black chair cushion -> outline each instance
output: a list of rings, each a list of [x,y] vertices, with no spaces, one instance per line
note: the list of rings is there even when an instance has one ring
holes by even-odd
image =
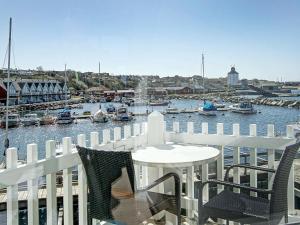
[[[210,215],[211,217],[220,218],[224,218],[228,219],[237,220],[244,218],[248,216],[255,217],[259,219],[266,220],[268,219],[269,210],[270,210],[269,204],[269,200],[262,198],[249,196],[249,195],[241,193],[235,193],[229,190],[224,190],[219,194],[215,196],[206,203],[202,209],[206,215]],[[228,218],[229,214],[231,218]]]

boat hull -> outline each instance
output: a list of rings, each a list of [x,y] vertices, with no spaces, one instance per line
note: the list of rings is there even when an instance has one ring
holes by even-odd
[[[20,121],[8,121],[8,128],[18,127],[20,125]],[[6,122],[5,121],[1,121],[1,127],[4,128],[6,127]]]
[[[200,110],[199,113],[200,115],[209,116],[216,116],[217,115],[215,111],[206,111]]]
[[[231,112],[235,113],[246,114],[256,114],[257,112],[257,110],[245,110],[231,109]]]
[[[73,118],[69,119],[59,119],[57,120],[57,124],[69,124],[73,123]]]

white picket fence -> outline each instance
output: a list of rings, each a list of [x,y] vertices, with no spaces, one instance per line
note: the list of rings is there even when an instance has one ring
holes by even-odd
[[[31,144],[27,145],[27,164],[18,166],[17,161],[17,148],[11,148],[7,150],[7,169],[0,173],[0,183],[7,185],[7,225],[16,225],[19,223],[18,214],[18,183],[27,182],[28,198],[28,224],[35,225],[39,225],[38,216],[38,178],[42,176],[46,176],[47,204],[47,225],[57,225],[57,200],[56,173],[63,170],[63,199],[64,225],[73,225],[72,169],[78,166],[78,185],[79,225],[87,225],[87,213],[86,209],[87,201],[87,188],[85,172],[75,147],[72,143],[71,137],[63,137],[62,141],[63,155],[56,155],[56,143],[53,139],[46,142],[46,158],[41,160],[37,160],[38,148],[37,144]],[[240,147],[246,147],[251,148],[250,155],[250,165],[257,165],[257,149],[262,148],[267,149],[268,163],[268,168],[274,168],[275,162],[275,150],[283,150],[286,145],[294,142],[292,126],[287,126],[286,137],[275,137],[274,125],[268,125],[266,136],[257,136],[257,128],[255,124],[251,124],[249,130],[249,135],[240,135],[240,129],[239,124],[233,124],[233,133],[225,136],[222,122],[217,124],[217,132],[214,134],[208,134],[208,123],[202,123],[202,133],[194,133],[194,125],[191,121],[187,123],[187,132],[179,132],[179,122],[174,122],[172,131],[168,132],[164,129],[163,134],[164,141],[179,143],[186,143],[198,145],[210,145],[218,147],[221,151],[221,155],[217,162],[217,175],[218,179],[223,179],[224,175],[224,150],[225,146],[230,146],[233,150],[233,163],[240,163]],[[95,132],[90,132],[90,147],[94,148],[109,149],[128,149],[133,150],[145,145],[149,142],[149,132],[155,132],[162,127],[166,127],[163,121],[157,119],[158,127],[151,120],[151,125],[146,123],[138,124],[132,126],[117,127],[113,129],[113,138],[111,138],[110,130],[103,130],[102,134]],[[289,181],[288,205],[290,214],[294,214],[294,173],[292,169]],[[77,136],[77,144],[81,146],[86,146],[87,141],[85,133]],[[254,170],[250,172],[250,182],[251,186],[257,186],[257,174]],[[202,179],[205,181],[208,177],[208,165],[202,166]],[[239,170],[237,167],[233,173],[234,182],[240,183],[240,176]],[[208,187],[206,187],[204,200],[208,198]],[[270,185],[273,176],[269,176],[268,181]],[[102,135],[102,143],[99,143],[99,135]],[[223,187],[219,186],[217,191],[221,191]],[[121,129],[123,129],[123,138],[121,138]]]

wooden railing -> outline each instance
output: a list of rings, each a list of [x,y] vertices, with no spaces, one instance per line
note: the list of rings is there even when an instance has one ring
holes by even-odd
[[[38,147],[35,143],[27,145],[27,163],[22,165],[18,165],[17,160],[17,148],[9,148],[7,151],[7,169],[0,172],[0,182],[7,187],[7,225],[16,225],[19,223],[18,214],[18,184],[27,182],[28,197],[27,201],[28,217],[28,224],[35,225],[39,225],[38,216],[38,188],[39,190],[38,179],[44,175],[46,178],[46,188],[47,194],[46,198],[47,206],[47,225],[57,225],[58,221],[57,198],[56,173],[63,170],[63,209],[64,225],[73,225],[73,207],[72,184],[72,171],[76,166],[78,170],[78,212],[79,224],[83,225],[87,224],[87,185],[85,172],[75,147],[72,143],[72,137],[63,137],[62,141],[63,155],[57,155],[55,140],[48,140],[46,143],[46,158],[41,160],[37,159],[38,151]],[[157,135],[149,132],[163,132],[163,137],[165,141],[172,142],[217,146],[220,150],[221,154],[217,162],[217,175],[218,179],[223,179],[224,175],[224,150],[226,146],[230,146],[233,152],[233,163],[240,163],[241,148],[244,147],[250,148],[250,158],[249,162],[252,166],[257,164],[257,152],[258,148],[266,149],[268,157],[268,168],[274,168],[275,164],[275,150],[283,150],[285,146],[295,141],[293,137],[293,132],[291,127],[287,126],[286,137],[275,137],[274,125],[268,125],[266,136],[257,136],[257,128],[255,124],[251,124],[249,128],[249,135],[240,135],[240,129],[239,124],[233,124],[233,132],[230,136],[224,134],[223,124],[217,123],[217,132],[209,135],[207,123],[202,123],[202,133],[194,133],[194,125],[191,121],[187,123],[187,132],[179,132],[179,122],[174,122],[172,131],[158,130],[165,126],[164,121],[159,118],[150,123],[134,124],[133,126],[115,127],[113,130],[113,137],[111,137],[111,130],[107,129],[102,131],[102,143],[99,143],[99,132],[90,132],[90,147],[102,149],[126,149],[133,150],[152,142],[148,139]],[[288,205],[289,209],[289,213],[294,214],[294,174],[292,169],[289,181]],[[77,144],[81,146],[86,146],[87,141],[85,133],[77,136]],[[250,182],[251,186],[257,186],[257,172],[250,172]],[[208,164],[202,167],[202,179],[205,181],[208,177]],[[238,183],[240,182],[240,173],[238,168],[233,171],[233,180]],[[208,186],[204,193],[206,193],[204,199],[208,199]],[[194,176],[194,171],[189,170],[189,176]],[[268,180],[269,186],[272,180],[272,176],[269,176]],[[193,193],[193,187],[186,191]],[[222,191],[222,187],[218,187],[218,191]]]

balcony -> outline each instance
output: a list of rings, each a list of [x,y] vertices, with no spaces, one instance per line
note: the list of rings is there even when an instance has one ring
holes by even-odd
[[[256,136],[257,124],[251,124],[249,128],[249,135],[240,135],[240,129],[239,124],[233,124],[233,133],[229,135],[224,134],[223,123],[217,124],[216,133],[208,134],[208,123],[202,123],[202,133],[194,133],[194,125],[191,121],[187,123],[186,132],[180,132],[179,121],[174,121],[172,131],[166,130],[164,121],[157,117],[150,123],[128,125],[114,128],[112,138],[111,131],[107,129],[102,132],[91,132],[89,141],[86,134],[80,134],[76,138],[62,137],[62,146],[57,146],[55,140],[49,140],[45,143],[46,147],[46,159],[37,160],[38,147],[35,143],[27,145],[27,164],[17,165],[17,148],[9,148],[7,155],[7,169],[0,171],[0,179],[3,189],[0,195],[0,205],[6,203],[7,211],[7,225],[19,225],[18,212],[19,206],[25,202],[28,212],[28,224],[39,225],[39,199],[44,201],[47,213],[47,225],[56,225],[63,221],[65,225],[74,224],[74,218],[78,218],[78,224],[83,225],[87,224],[87,189],[86,176],[74,143],[84,147],[88,144],[93,149],[128,150],[134,152],[138,149],[149,144],[149,140],[154,132],[161,133],[165,142],[186,144],[198,146],[212,146],[220,150],[220,154],[217,160],[208,164],[203,164],[201,168],[189,167],[176,171],[181,175],[183,190],[181,197],[182,215],[182,224],[197,224],[197,205],[198,201],[196,191],[200,176],[203,182],[213,177],[220,179],[224,178],[225,167],[232,163],[239,164],[245,159],[252,166],[260,165],[273,169],[277,167],[278,163],[276,155],[288,145],[295,142],[292,126],[287,126],[286,136],[275,136],[274,125],[268,125],[266,136]],[[288,205],[289,224],[300,223],[295,206],[295,196],[299,191],[293,187],[297,176],[298,162],[296,159],[289,177]],[[240,183],[245,175],[250,177],[250,186],[257,187],[261,173],[245,171],[237,168],[229,175],[235,183]],[[135,165],[137,185],[141,187],[147,185],[152,176],[147,166]],[[223,190],[221,186],[205,188],[203,197],[204,201],[208,201],[211,193]],[[263,181],[267,187],[271,185],[274,176],[267,176]],[[58,198],[63,199],[61,209],[57,208]],[[75,199],[78,203],[78,212],[73,209]],[[242,148],[247,148],[249,153],[242,153]],[[223,220],[219,220],[214,224],[224,224]],[[59,173],[62,181],[56,182]],[[144,224],[151,224],[151,218]],[[44,183],[39,182],[43,176]],[[163,131],[158,129],[164,127]],[[226,156],[224,153],[226,148]]]

